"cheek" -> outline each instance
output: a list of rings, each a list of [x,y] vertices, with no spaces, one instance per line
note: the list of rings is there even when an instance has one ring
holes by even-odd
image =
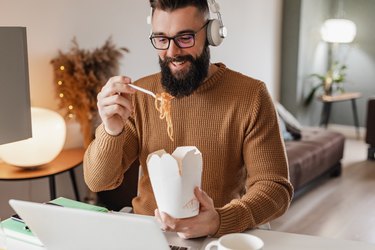
[[[163,60],[164,60],[166,55],[166,51],[162,50],[160,51],[158,51],[158,56]]]

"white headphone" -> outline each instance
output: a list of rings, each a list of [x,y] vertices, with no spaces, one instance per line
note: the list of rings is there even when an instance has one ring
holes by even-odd
[[[210,19],[208,24],[207,25],[207,40],[210,46],[217,46],[221,44],[223,40],[227,35],[227,30],[223,23],[221,16],[219,3],[218,5],[215,0],[207,0],[208,5],[211,12],[216,14],[217,15],[217,19]],[[151,24],[152,9],[151,8],[150,13],[150,14],[147,18],[147,24]]]
[[[221,16],[219,3],[218,5],[215,0],[207,0],[210,9],[213,14],[214,12],[217,16],[217,19],[211,19],[208,24],[207,29],[207,39],[209,44],[213,46],[217,46],[221,44],[223,40],[227,35],[227,30],[223,23]]]

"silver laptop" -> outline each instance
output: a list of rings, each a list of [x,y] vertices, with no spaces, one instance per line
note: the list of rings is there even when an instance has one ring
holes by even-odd
[[[39,203],[17,200],[10,200],[9,202],[12,207],[21,217],[32,231],[40,240],[48,250],[83,250],[88,249],[92,250],[115,249],[151,249],[156,250],[179,249],[200,249],[202,245],[203,239],[193,240],[185,240],[181,239],[174,233],[169,233],[166,235],[161,231],[159,226],[154,217],[131,214],[117,213],[103,213],[78,209],[48,205]]]

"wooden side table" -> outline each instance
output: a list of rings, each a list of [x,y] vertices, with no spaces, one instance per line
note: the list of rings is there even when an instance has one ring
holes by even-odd
[[[78,166],[83,162],[83,157],[85,150],[82,148],[77,148],[75,149],[67,149],[62,151],[54,160],[49,163],[39,166],[35,168],[24,168],[18,167],[5,163],[0,163],[0,181],[10,181],[25,180],[29,180],[48,177],[49,179],[50,196],[51,200],[56,199],[56,193],[55,176],[64,172],[69,171],[70,176],[72,183],[76,200],[80,201],[78,189],[75,176],[74,169]]]
[[[323,95],[319,97],[319,100],[322,101],[323,105],[321,116],[320,125],[324,125],[326,127],[328,126],[332,103],[344,101],[351,101],[353,114],[354,122],[356,129],[357,137],[358,139],[360,135],[359,128],[359,123],[357,110],[356,103],[356,99],[361,98],[362,94],[358,92],[349,92],[341,94],[329,96],[331,95]]]

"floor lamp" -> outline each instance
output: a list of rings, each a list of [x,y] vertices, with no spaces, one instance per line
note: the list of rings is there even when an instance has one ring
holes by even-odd
[[[327,19],[324,23],[320,30],[322,38],[322,40],[328,43],[328,71],[332,67],[333,61],[333,53],[335,46],[341,43],[351,43],[354,39],[356,35],[356,26],[354,22],[350,20],[346,19]]]

